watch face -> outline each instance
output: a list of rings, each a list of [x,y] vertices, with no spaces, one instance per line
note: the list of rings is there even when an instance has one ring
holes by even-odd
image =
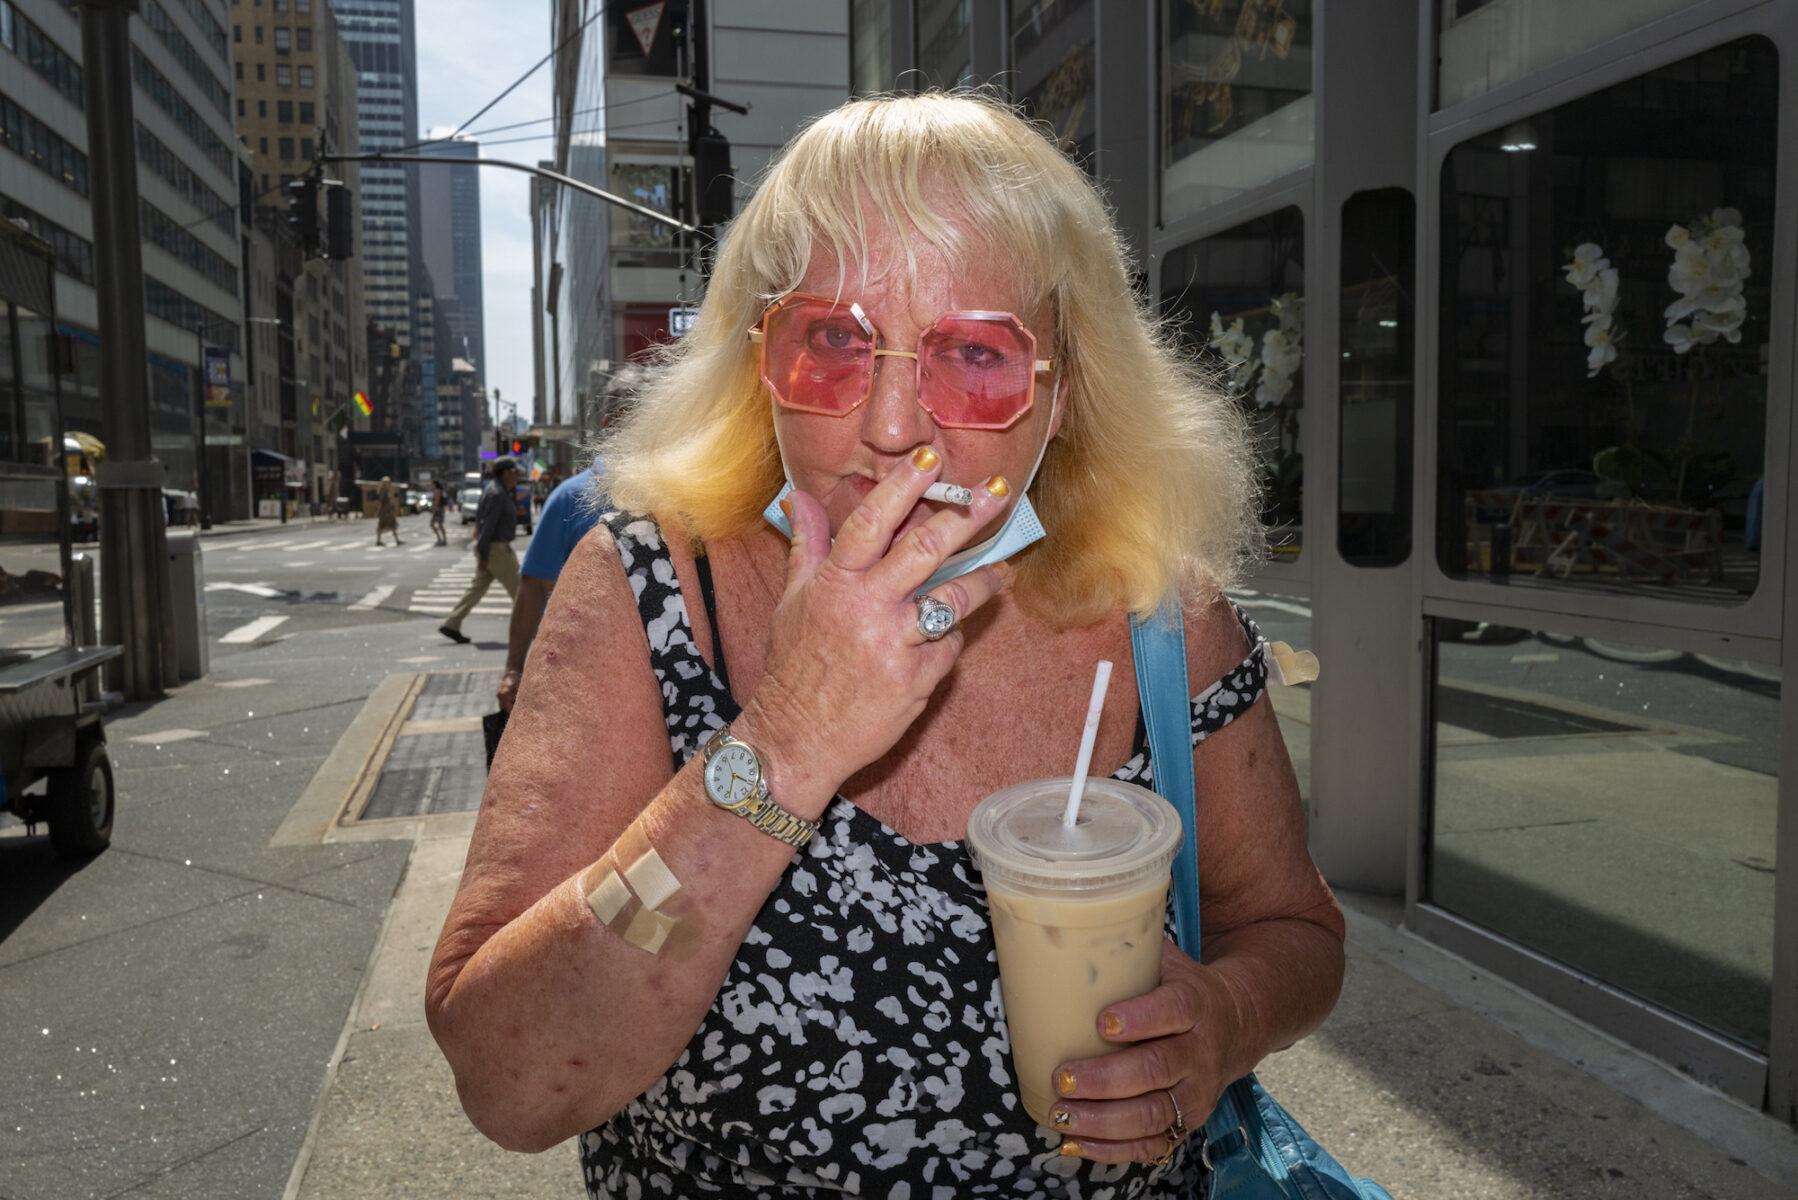
[[[729,807],[733,807],[747,801],[756,790],[760,780],[760,764],[754,752],[747,746],[740,743],[727,743],[717,751],[705,768],[705,781],[708,794],[715,803]]]

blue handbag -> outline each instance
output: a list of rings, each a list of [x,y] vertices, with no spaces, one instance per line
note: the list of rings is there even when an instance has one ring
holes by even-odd
[[[1228,1086],[1200,1132],[1198,1153],[1210,1170],[1208,1197],[1215,1200],[1393,1200],[1379,1184],[1350,1175],[1268,1093],[1252,1073]],[[1200,925],[1195,790],[1191,749],[1191,719],[1183,617],[1177,602],[1149,617],[1132,619],[1132,640],[1142,713],[1148,736],[1155,789],[1179,811],[1189,849],[1173,860],[1172,883],[1178,941],[1198,958]]]

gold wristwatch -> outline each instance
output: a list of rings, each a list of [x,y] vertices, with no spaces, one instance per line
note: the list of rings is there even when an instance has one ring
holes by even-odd
[[[770,799],[767,779],[761,759],[753,747],[730,734],[728,728],[720,728],[707,742],[703,751],[703,778],[707,797],[713,805],[745,818],[756,828],[782,842],[796,848],[803,847],[819,830],[818,824],[792,814]]]

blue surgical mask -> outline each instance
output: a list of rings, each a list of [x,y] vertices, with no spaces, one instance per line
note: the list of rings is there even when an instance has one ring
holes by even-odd
[[[942,584],[978,569],[1007,559],[1046,535],[1027,494],[1047,449],[1048,440],[1046,436],[1029,475],[1020,489],[1003,526],[995,535],[983,542],[950,556],[918,591],[921,595]],[[776,438],[786,479],[784,486],[764,510],[764,518],[790,539],[792,535],[790,523],[778,505],[794,488],[777,434]],[[1050,395],[1058,393],[1058,381]]]

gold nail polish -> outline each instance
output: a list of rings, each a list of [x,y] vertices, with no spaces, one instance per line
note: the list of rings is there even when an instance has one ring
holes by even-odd
[[[915,468],[921,471],[927,471],[933,469],[939,461],[938,455],[929,446],[920,446],[912,456],[912,462]]]
[[[1054,1128],[1059,1130],[1068,1128],[1071,1124],[1071,1112],[1063,1107],[1057,1107],[1051,1111],[1051,1123]]]
[[[1103,1031],[1106,1036],[1111,1037],[1119,1036],[1123,1031],[1123,1025],[1121,1020],[1115,1013],[1107,1012],[1103,1019]]]
[[[985,487],[989,494],[997,498],[1003,498],[1009,495],[1011,490],[1008,482],[1003,476],[995,475],[986,482]]]
[[[780,510],[790,521],[792,517],[793,511],[792,506],[789,500],[782,498],[778,503]]]
[[[1066,1095],[1071,1095],[1076,1087],[1076,1080],[1072,1071],[1064,1068],[1057,1072],[1056,1081],[1057,1090]]]
[[[1008,561],[1002,560],[992,565],[993,569],[998,578],[1000,586],[1002,589],[1009,584],[1015,576],[1017,569]]]
[[[1065,1139],[1061,1142],[1058,1153],[1062,1156],[1084,1158],[1084,1151],[1080,1144],[1072,1140]]]

